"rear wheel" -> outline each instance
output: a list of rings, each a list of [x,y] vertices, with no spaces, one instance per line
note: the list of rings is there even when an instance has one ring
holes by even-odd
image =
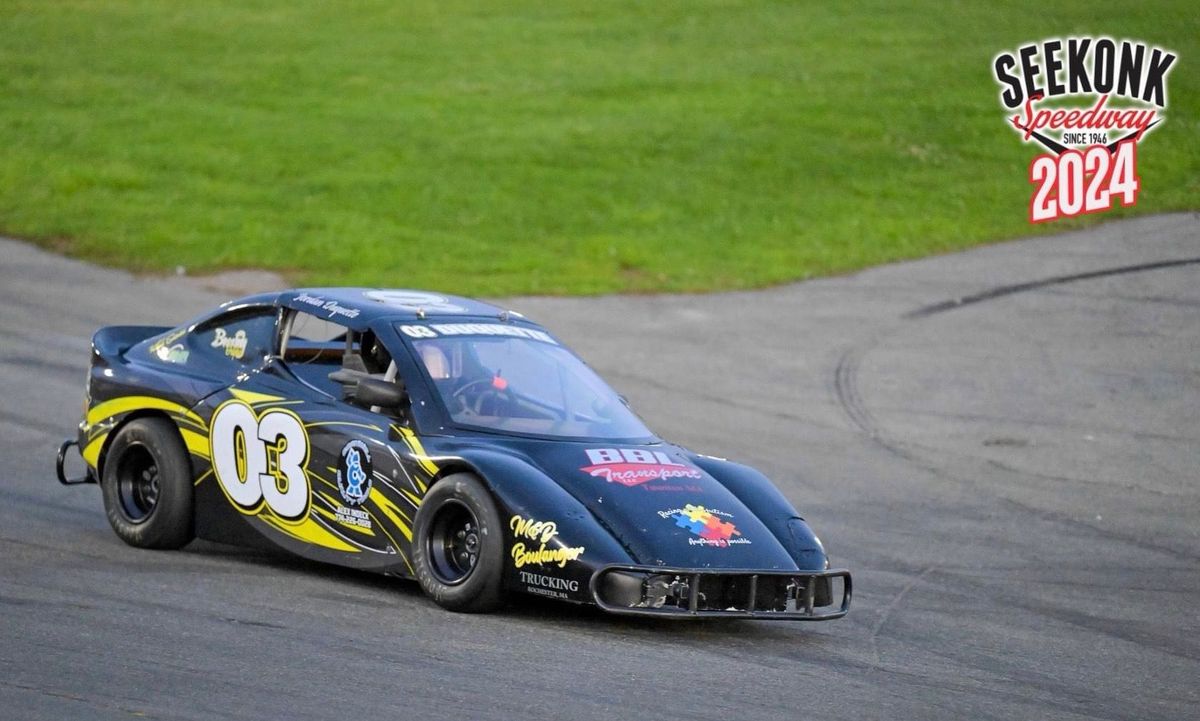
[[[107,451],[101,481],[103,499],[107,517],[116,534],[127,543],[137,547],[167,549],[180,548],[193,539],[193,492],[190,461],[181,438],[171,421],[161,418],[142,418],[131,421],[118,432]]]
[[[441,606],[453,611],[482,612],[497,609],[503,602],[502,582],[503,544],[502,522],[490,494],[480,479],[468,472],[448,476],[435,484],[425,496],[415,518],[413,533],[413,556],[417,579],[425,593]]]

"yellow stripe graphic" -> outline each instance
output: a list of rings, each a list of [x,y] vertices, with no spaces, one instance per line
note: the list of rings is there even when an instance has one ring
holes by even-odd
[[[264,514],[257,517],[282,532],[299,540],[319,546],[341,551],[359,553],[360,549],[344,541],[316,522],[311,516],[305,518],[303,522],[295,525],[289,525],[269,515]]]
[[[161,410],[176,414],[205,430],[207,426],[201,417],[183,405],[153,396],[130,395],[112,399],[98,404],[88,411],[86,421],[90,431],[93,427],[118,415],[139,410]],[[209,458],[208,439],[203,435],[187,429],[179,429],[189,451],[204,458]],[[87,463],[93,468],[97,467],[100,453],[110,432],[105,430],[89,440],[81,454]]]
[[[96,469],[98,466],[98,460],[100,452],[107,437],[108,433],[104,433],[88,443],[81,453],[82,456],[89,466]]]
[[[397,490],[399,490],[415,507],[419,507],[421,503],[421,499],[405,489],[401,488]]]
[[[209,443],[207,436],[201,434],[187,429],[179,429],[182,437],[189,452],[205,459],[210,459]]]
[[[369,497],[384,515],[388,517],[406,539],[411,542],[412,538],[412,532],[408,522],[408,517],[392,502],[375,488],[371,488]]]
[[[237,399],[251,405],[284,400],[284,397],[265,394],[234,388],[229,388],[231,394]]]
[[[423,469],[432,476],[437,473],[438,467],[426,453],[420,441],[414,433],[409,429],[395,425],[391,425],[392,429],[396,431],[404,440],[412,452],[414,458]],[[426,489],[426,485],[419,479],[414,478],[423,493]]]

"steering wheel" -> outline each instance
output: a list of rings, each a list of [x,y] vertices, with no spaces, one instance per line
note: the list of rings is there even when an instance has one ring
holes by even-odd
[[[490,378],[481,378],[468,382],[451,393],[451,397],[459,403],[460,410],[476,415],[482,415],[481,411],[485,400],[494,396],[498,400],[502,399],[506,401],[511,400],[511,395],[504,389],[497,388],[493,385],[494,379]],[[467,400],[468,393],[478,386],[487,385],[476,396],[473,403]]]

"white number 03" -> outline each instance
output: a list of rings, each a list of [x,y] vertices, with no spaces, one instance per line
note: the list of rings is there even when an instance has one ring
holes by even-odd
[[[228,401],[220,406],[213,415],[210,430],[211,455],[214,474],[229,499],[244,513],[254,514],[261,510],[263,504],[281,519],[298,520],[308,512],[310,491],[305,469],[309,453],[308,435],[299,419],[291,412],[275,409],[258,416],[250,406],[240,401]]]

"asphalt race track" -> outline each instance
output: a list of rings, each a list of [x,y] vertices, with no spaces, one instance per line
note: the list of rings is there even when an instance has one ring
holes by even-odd
[[[1200,719],[1200,215],[1178,214],[1121,222],[759,292],[698,296],[514,299],[509,305],[551,326],[606,376],[662,435],[699,450],[752,463],[770,474],[818,530],[837,564],[853,569],[856,595],[848,618],[827,624],[673,623],[618,619],[530,601],[491,616],[451,615],[425,600],[413,584],[198,541],[182,552],[149,552],[124,546],[107,526],[97,487],[62,488],[53,478],[53,453],[79,419],[89,334],[102,323],[180,322],[224,298],[58,258],[18,243],[0,240],[0,719],[150,718],[163,719],[782,719]]]

